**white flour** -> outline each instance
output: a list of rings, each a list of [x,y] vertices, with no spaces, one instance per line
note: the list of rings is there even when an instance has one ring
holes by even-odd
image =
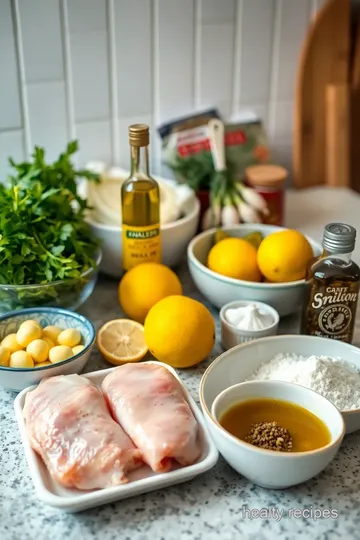
[[[294,354],[278,354],[270,361],[262,364],[247,380],[278,380],[296,383],[307,387],[321,394],[342,410],[360,409],[360,371],[353,365],[331,357],[321,356],[312,356],[308,358]]]

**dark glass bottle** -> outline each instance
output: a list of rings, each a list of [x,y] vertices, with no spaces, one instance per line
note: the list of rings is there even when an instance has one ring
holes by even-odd
[[[315,260],[308,266],[306,278],[306,295],[303,312],[301,333],[311,335],[330,338],[350,343],[352,342],[360,282],[360,270],[357,264],[350,259],[355,246],[356,230],[349,225],[338,223],[333,223],[325,226],[323,241],[324,252],[322,256]]]

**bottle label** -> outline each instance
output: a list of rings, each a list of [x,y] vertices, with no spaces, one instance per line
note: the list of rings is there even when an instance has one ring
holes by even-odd
[[[318,318],[319,324],[320,329],[327,334],[332,335],[338,335],[346,331],[350,325],[352,318],[352,314],[351,310],[348,306],[341,304],[336,304],[336,305],[328,307],[321,311]]]
[[[160,224],[156,224],[148,226],[130,226],[122,223],[122,256],[123,268],[125,271],[140,263],[147,262],[161,262],[161,247]]]
[[[345,286],[329,286],[311,295],[308,314],[313,321],[310,325],[312,335],[321,336],[343,341],[351,342],[357,303],[358,299],[358,292],[354,292]]]

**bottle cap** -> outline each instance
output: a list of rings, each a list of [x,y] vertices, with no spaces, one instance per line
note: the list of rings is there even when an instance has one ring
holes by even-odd
[[[131,146],[141,147],[149,145],[149,126],[145,124],[134,124],[129,126],[129,142]]]
[[[355,228],[349,225],[341,223],[333,223],[326,225],[324,231],[323,242],[323,246],[325,250],[331,253],[340,253],[344,254],[353,252],[355,246],[356,232]]]

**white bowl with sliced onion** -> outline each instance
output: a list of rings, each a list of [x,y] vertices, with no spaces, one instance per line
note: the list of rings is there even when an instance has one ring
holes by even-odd
[[[122,182],[129,176],[129,172],[122,169],[115,168],[108,171],[112,173],[102,173],[102,180],[100,184],[87,183],[85,193],[92,208],[91,212],[88,213],[87,220],[95,237],[100,240],[102,252],[102,260],[99,269],[108,275],[119,278],[122,274],[122,248],[120,192]],[[155,176],[153,177],[159,182],[161,200],[160,204],[161,224],[162,262],[169,267],[173,267],[179,264],[186,253],[187,245],[196,233],[198,225],[200,212],[200,204],[194,192],[187,185],[179,185],[174,181]]]

